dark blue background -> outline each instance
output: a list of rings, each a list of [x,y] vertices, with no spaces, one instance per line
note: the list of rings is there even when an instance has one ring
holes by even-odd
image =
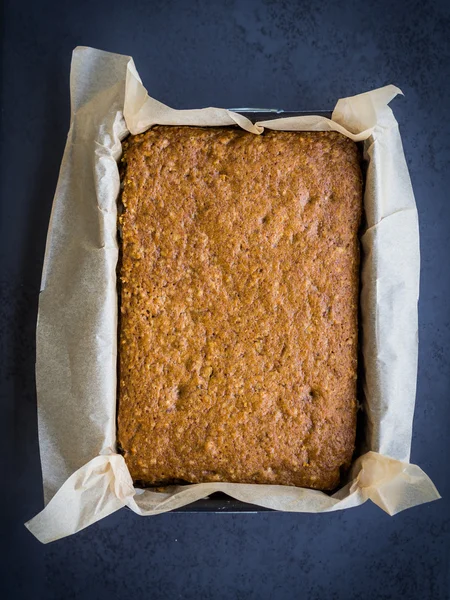
[[[1,185],[2,195],[2,265],[1,336],[2,350],[1,481],[8,489],[1,492],[2,587],[7,587],[3,598],[62,599],[121,598],[258,599],[273,598],[346,599],[449,599],[450,541],[449,419],[450,415],[449,236],[450,219],[449,180],[450,15],[449,2],[328,1],[312,4],[285,1],[155,2],[142,0],[37,2],[7,0],[3,6],[2,135]],[[338,514],[169,514],[143,520],[125,509],[73,537],[43,547],[21,525],[42,508],[34,381],[36,307],[48,220],[69,121],[69,75],[71,52],[76,45],[88,45],[133,56],[143,81],[153,96],[175,107],[230,106],[256,106],[311,110],[333,108],[336,99],[389,83],[399,85],[406,95],[392,103],[399,122],[419,210],[422,254],[420,314],[420,361],[412,459],[432,477],[444,499],[390,518],[372,504]]]

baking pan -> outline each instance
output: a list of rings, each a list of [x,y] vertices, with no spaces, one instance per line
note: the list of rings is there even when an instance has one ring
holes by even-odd
[[[226,513],[249,513],[266,512],[272,510],[252,504],[245,503],[230,497],[223,493],[215,493],[208,497],[175,510],[174,512],[203,512]],[[280,109],[246,108],[232,108],[231,110],[242,114],[254,122],[287,117],[317,115],[331,118],[332,112],[320,110],[316,111],[285,111]]]

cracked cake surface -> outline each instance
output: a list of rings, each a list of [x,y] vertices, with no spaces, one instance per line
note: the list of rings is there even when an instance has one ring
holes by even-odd
[[[351,462],[355,439],[359,280],[359,229],[362,207],[362,178],[357,144],[337,132],[264,132],[260,137],[237,128],[158,126],[124,141],[121,168],[123,212],[119,218],[121,228],[118,411],[118,442],[133,480],[147,484],[217,481],[282,484],[329,490],[339,485],[341,471]]]

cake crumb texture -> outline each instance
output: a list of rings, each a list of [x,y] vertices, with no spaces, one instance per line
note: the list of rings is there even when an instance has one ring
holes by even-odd
[[[123,213],[120,217],[121,234],[118,423],[118,441],[134,481],[158,485],[175,481],[196,482],[218,481],[281,484],[328,490],[339,485],[341,468],[349,467],[354,447],[356,423],[357,321],[359,289],[359,228],[362,206],[362,179],[357,145],[337,132],[266,132],[260,137],[237,128],[157,127],[125,140],[121,165]]]

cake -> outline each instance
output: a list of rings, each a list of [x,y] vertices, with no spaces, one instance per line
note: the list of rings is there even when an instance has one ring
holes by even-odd
[[[120,166],[122,185],[120,227],[119,293],[120,305],[119,331],[118,444],[134,481],[144,486],[217,481],[288,485],[327,490],[335,489],[351,461],[355,443],[359,278],[359,230],[362,208],[362,180],[359,151],[355,143],[338,132],[265,132],[258,136],[233,127],[156,126],[142,134],[127,137]]]

